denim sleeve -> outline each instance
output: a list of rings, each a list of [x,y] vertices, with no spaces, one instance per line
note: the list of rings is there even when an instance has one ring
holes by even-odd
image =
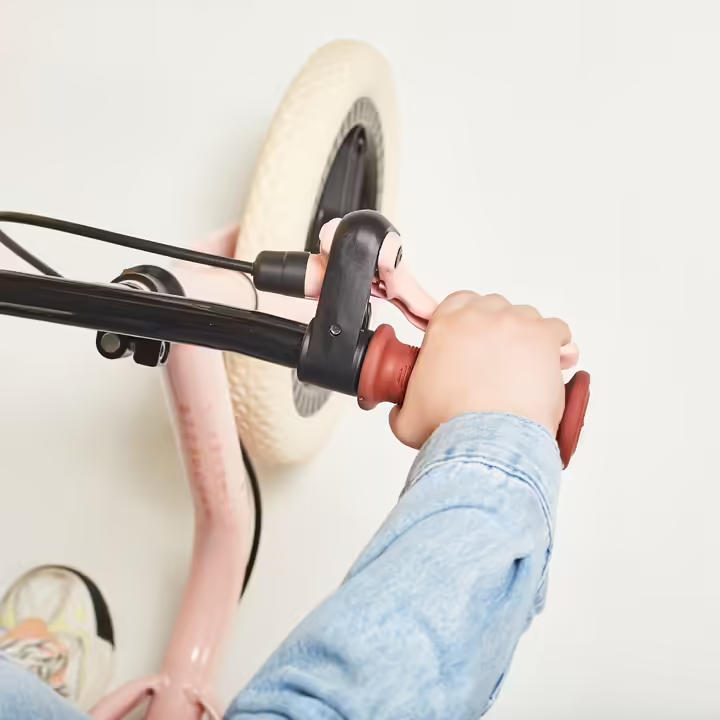
[[[440,427],[417,456],[400,501],[351,570],[343,585],[295,629],[228,709],[227,720],[283,718],[289,720],[476,720],[493,704],[519,639],[543,604],[561,470],[557,443],[546,429],[516,416],[492,413],[463,415]]]

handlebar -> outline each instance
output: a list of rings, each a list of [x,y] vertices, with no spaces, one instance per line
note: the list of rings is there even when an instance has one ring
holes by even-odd
[[[96,284],[54,277],[47,277],[0,270],[0,314],[55,323],[136,338],[157,340],[169,343],[192,345],[242,354],[289,368],[297,367],[307,325],[260,312],[159,292],[148,292],[118,284]]]
[[[392,327],[383,324],[374,332],[369,329],[369,299],[372,294],[400,306],[408,320],[423,328],[435,304],[399,268],[402,248],[395,228],[378,212],[365,210],[352,212],[333,224],[330,251],[322,261],[316,314],[309,326],[271,315],[183,297],[182,286],[164,288],[167,272],[149,265],[129,270],[108,285],[67,281],[0,231],[0,242],[46,275],[42,277],[0,270],[0,313],[98,330],[97,349],[110,359],[127,354],[122,341],[117,352],[103,347],[103,334],[121,335],[140,364],[163,364],[169,350],[160,343],[190,344],[239,353],[296,369],[298,380],[357,397],[360,408],[371,409],[383,401],[401,405],[420,349],[398,342]],[[176,247],[41,216],[0,212],[0,220],[44,227],[192,262],[256,275],[255,288],[293,296],[308,295],[309,253],[263,253],[253,263]],[[589,374],[580,370],[565,386],[565,410],[556,436],[563,464],[566,468],[577,447],[589,399]],[[139,270],[148,293],[122,286],[124,275]],[[578,349],[563,348],[565,368]],[[141,353],[144,340],[158,345]]]

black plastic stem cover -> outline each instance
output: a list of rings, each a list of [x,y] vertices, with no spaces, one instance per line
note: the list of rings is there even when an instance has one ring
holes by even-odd
[[[372,283],[376,274],[378,257],[383,242],[388,233],[395,230],[389,221],[378,212],[367,210],[351,212],[343,218],[336,231],[331,248],[316,315],[309,326],[298,367],[298,378],[302,381],[348,395],[356,395],[364,355],[372,333],[365,329],[365,321]]]

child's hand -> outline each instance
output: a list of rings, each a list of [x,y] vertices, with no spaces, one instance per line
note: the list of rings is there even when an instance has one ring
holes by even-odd
[[[560,347],[571,342],[571,333],[566,323],[557,319],[543,319],[537,310],[529,306],[513,306],[504,297],[497,295],[482,296],[469,292],[459,292],[450,296],[440,304],[430,320],[419,355],[410,380],[402,407],[393,408],[390,418],[392,431],[401,442],[413,448],[420,448],[440,424],[466,412],[507,412],[527,418],[545,426],[555,435],[564,411],[564,386],[560,363]]]

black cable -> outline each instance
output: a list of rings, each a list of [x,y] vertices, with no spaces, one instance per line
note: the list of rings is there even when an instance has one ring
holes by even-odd
[[[0,212],[0,221],[34,226],[80,236],[141,251],[199,264],[236,271],[252,275],[253,271],[253,263],[170,245],[75,223],[42,216],[15,212]],[[29,253],[13,243],[19,249],[27,256]]]
[[[46,275],[57,277],[63,276],[45,263],[33,255],[28,251],[9,237],[0,229],[0,243],[37,270]]]
[[[242,456],[251,486],[253,496],[255,511],[255,522],[253,542],[246,569],[245,577],[241,593],[241,597],[245,591],[252,572],[255,565],[258,552],[261,532],[262,518],[262,510],[260,490],[256,473],[248,454],[241,441],[240,445]]]

